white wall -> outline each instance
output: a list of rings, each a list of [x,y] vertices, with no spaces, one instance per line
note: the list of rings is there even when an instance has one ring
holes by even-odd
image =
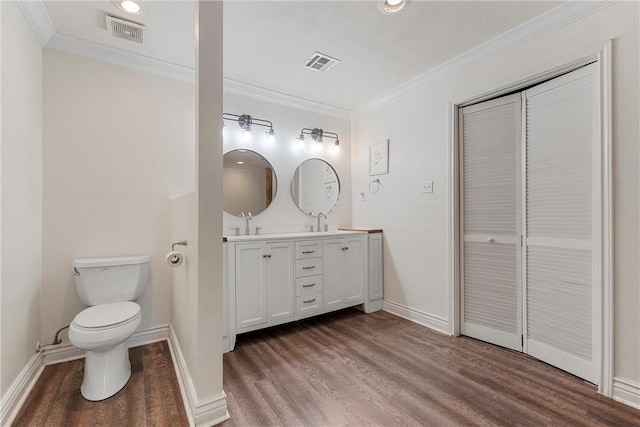
[[[10,386],[34,354],[36,342],[40,339],[40,302],[42,231],[42,49],[18,7],[14,1],[1,1],[0,5],[1,11],[1,57],[2,69],[1,86],[2,90],[1,121],[1,193],[2,197],[1,224],[1,314],[0,395],[4,396]]]
[[[453,191],[448,182],[450,167],[448,156],[451,126],[451,103],[470,99],[563,64],[570,58],[579,58],[582,52],[591,51],[613,37],[613,90],[614,282],[614,347],[614,375],[638,384],[640,380],[640,306],[638,261],[639,257],[638,199],[640,194],[638,141],[640,137],[639,125],[638,2],[621,2],[500,54],[482,59],[463,71],[449,74],[432,83],[354,117],[353,126],[353,222],[355,226],[382,227],[385,233],[384,271],[386,300],[420,312],[427,321],[447,327],[449,321],[449,302],[448,253],[450,246],[447,230],[449,217],[448,195]],[[368,189],[368,146],[391,138],[389,175],[379,176],[384,188],[378,196],[367,193],[367,201],[359,201],[359,192]],[[434,179],[434,194],[421,195],[420,181]]]
[[[170,199],[193,191],[195,170],[194,89],[192,85],[143,72],[52,51],[45,50],[44,59],[43,237],[42,286],[42,340],[49,343],[57,329],[70,323],[75,315],[84,308],[77,296],[71,269],[72,259],[77,258],[146,254],[152,257],[150,281],[140,300],[143,319],[140,329],[169,324],[171,320],[171,287],[170,274],[163,257],[170,249]]]
[[[344,119],[267,102],[240,95],[224,93],[224,112],[236,114],[248,114],[255,117],[272,121],[276,134],[276,143],[271,145],[267,144],[264,132],[265,128],[254,126],[250,145],[243,142],[237,123],[228,121],[224,133],[224,152],[239,148],[249,148],[259,153],[271,163],[277,178],[277,193],[271,205],[251,221],[251,232],[256,225],[263,227],[261,232],[296,231],[304,231],[306,225],[316,224],[316,219],[306,215],[298,209],[292,199],[290,186],[293,176],[298,165],[308,158],[318,157],[330,163],[337,172],[341,185],[340,200],[335,210],[329,214],[327,222],[334,227],[351,225],[351,139],[350,120]],[[302,128],[316,128],[337,133],[340,137],[340,150],[337,154],[332,150],[333,140],[325,138],[324,151],[315,152],[308,148],[320,144],[314,143],[308,135],[304,149],[298,149],[296,139]],[[230,228],[239,227],[244,231],[244,219],[230,215],[225,212],[223,218],[226,233],[231,232]]]

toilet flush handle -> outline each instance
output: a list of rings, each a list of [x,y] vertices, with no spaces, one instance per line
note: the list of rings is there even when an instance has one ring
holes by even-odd
[[[80,274],[76,267],[73,267],[73,271],[75,276],[80,276]]]

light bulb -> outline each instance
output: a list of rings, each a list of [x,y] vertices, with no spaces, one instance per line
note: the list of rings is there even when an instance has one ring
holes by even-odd
[[[249,130],[246,130],[242,131],[242,142],[247,143],[247,144],[251,142],[251,134]]]
[[[141,12],[141,7],[139,4],[132,0],[117,0],[116,3],[117,6],[124,11],[131,14],[140,14]]]

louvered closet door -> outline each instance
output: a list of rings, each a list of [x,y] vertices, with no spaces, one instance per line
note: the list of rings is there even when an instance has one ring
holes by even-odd
[[[599,145],[596,110],[595,63],[526,91],[523,96],[526,114],[526,301],[526,352],[537,358],[592,382],[597,383],[598,355],[594,319],[597,312],[596,275],[594,266],[600,265],[594,255],[594,206],[599,203],[597,187],[592,177],[596,150]]]
[[[461,126],[462,200],[463,221],[461,233],[463,237],[462,266],[462,334],[516,350],[522,350],[521,279],[520,269],[521,203],[520,191],[521,135],[521,96],[517,94],[463,108],[460,113]]]

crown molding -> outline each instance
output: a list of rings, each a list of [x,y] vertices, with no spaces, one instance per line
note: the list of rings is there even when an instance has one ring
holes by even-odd
[[[195,84],[195,68],[164,61],[143,55],[57,33],[43,0],[18,0],[18,4],[30,26],[42,46],[48,49],[105,62],[116,65],[144,71],[185,82]],[[317,102],[303,98],[249,84],[226,77],[223,82],[225,92],[289,107],[345,119],[351,119],[351,110]]]
[[[38,40],[40,45],[44,47],[55,34],[56,30],[44,3],[42,0],[31,0],[33,1],[17,0],[17,4]]]
[[[109,63],[115,65],[145,71],[166,77],[190,83],[195,83],[195,70],[192,68],[160,60],[139,54],[126,51],[116,48],[68,36],[63,34],[57,33],[51,39],[45,47],[51,50],[62,52]]]
[[[350,118],[379,108],[395,99],[446,76],[463,70],[539,37],[565,25],[617,3],[622,0],[610,1],[569,1],[529,21],[467,51],[406,82],[401,84],[353,110],[346,108],[325,104],[228,78],[223,79],[224,92],[285,106],[344,119]],[[195,68],[180,65],[57,33],[43,0],[18,0],[18,4],[30,26],[43,47],[121,66],[145,71],[190,83],[195,83]]]
[[[567,2],[557,7],[456,56],[449,60],[401,84],[370,101],[359,106],[353,110],[354,117],[379,108],[388,103],[419,88],[424,87],[446,76],[459,72],[540,37],[566,25],[614,4],[618,3],[622,0],[604,1],[574,1]]]
[[[144,71],[192,84],[195,84],[195,72],[194,68],[175,64],[108,46],[56,33],[47,44],[46,48],[52,50],[101,61],[116,65]],[[223,86],[224,92],[243,96],[280,105],[345,119],[349,119],[351,115],[350,110],[319,103],[309,100],[260,87],[224,77]]]
[[[195,83],[195,72],[194,68],[179,65],[104,45],[79,39],[61,34],[55,34],[45,46],[49,49],[75,55],[156,74],[166,77],[193,84]],[[279,92],[224,77],[223,84],[224,92],[238,95],[289,107],[336,117],[349,120],[351,114],[350,110],[313,101]]]
[[[284,106],[326,115],[349,120],[352,112],[348,109],[321,103],[303,98],[272,90],[228,78],[223,78],[224,92],[243,96]]]

